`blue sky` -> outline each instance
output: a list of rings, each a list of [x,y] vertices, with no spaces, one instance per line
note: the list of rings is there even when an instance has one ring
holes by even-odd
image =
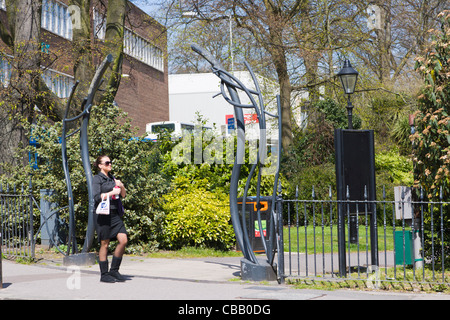
[[[131,0],[131,2],[138,6],[140,8],[145,12],[150,15],[152,15],[151,14],[155,7],[157,2],[160,2],[160,0]]]

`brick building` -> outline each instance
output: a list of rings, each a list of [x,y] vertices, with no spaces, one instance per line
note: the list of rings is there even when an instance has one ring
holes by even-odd
[[[146,123],[169,120],[168,70],[167,63],[167,39],[164,27],[158,23],[135,5],[128,1],[125,29],[124,44],[124,57],[122,71],[122,80],[116,96],[116,102],[128,114],[133,126],[139,127],[139,134],[144,134]],[[74,82],[72,53],[71,55],[73,28],[72,19],[76,25],[79,12],[77,7],[68,5],[68,0],[42,0],[41,31],[41,47],[42,51],[52,57],[52,64],[43,66],[43,77],[48,87],[61,98],[68,98]],[[100,48],[105,36],[106,22],[106,15],[105,0],[94,3],[90,11],[92,31],[91,40],[92,48]],[[11,68],[5,56],[9,53],[2,49],[3,54],[0,58],[0,82],[8,86]],[[5,19],[5,0],[0,0],[0,19]],[[100,57],[93,63],[97,64],[101,61],[102,57]]]

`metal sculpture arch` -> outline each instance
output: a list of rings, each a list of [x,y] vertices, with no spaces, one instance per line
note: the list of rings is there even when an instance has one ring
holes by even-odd
[[[63,122],[62,139],[62,158],[68,197],[68,206],[57,211],[67,208],[69,209],[69,230],[67,246],[67,252],[65,253],[58,249],[67,258],[71,257],[70,264],[84,264],[92,260],[92,257],[87,256],[93,242],[95,230],[94,223],[94,204],[92,188],[92,180],[93,178],[89,156],[88,133],[88,127],[90,116],[90,112],[93,105],[94,97],[103,81],[102,77],[113,60],[112,55],[108,55],[103,61],[97,70],[92,80],[87,94],[82,103],[82,107],[83,111],[77,116],[72,118],[68,118],[71,104],[76,90],[79,84],[78,80],[73,87],[68,101]],[[75,223],[74,201],[67,154],[67,139],[78,133],[80,133],[80,152],[83,166],[86,178],[89,202],[88,215],[88,223],[85,240],[81,254],[74,259],[70,254],[78,254],[77,250]],[[68,134],[68,124],[80,120],[81,118],[81,127]]]
[[[236,153],[230,185],[230,213],[237,241],[245,257],[241,261],[241,275],[243,279],[259,281],[264,280],[274,280],[283,281],[281,273],[276,271],[275,256],[278,253],[278,270],[283,267],[283,253],[281,205],[277,193],[281,155],[281,120],[280,97],[277,96],[278,115],[272,114],[265,110],[263,98],[256,76],[247,62],[245,64],[252,78],[255,89],[249,89],[238,79],[232,74],[225,71],[221,64],[202,48],[194,44],[190,47],[211,64],[213,73],[221,80],[221,94],[226,101],[234,107],[237,130],[237,142]],[[264,232],[260,232],[267,260],[263,261],[255,256],[250,242],[246,220],[246,202],[251,180],[257,170],[256,203],[259,230],[263,230],[261,218],[260,205],[261,174],[267,156],[266,115],[278,119],[278,142],[276,168],[269,218],[267,222],[268,240],[265,236]],[[238,184],[245,153],[245,125],[243,109],[253,109],[257,116],[259,125],[260,137],[256,163],[252,167],[246,182],[242,203],[241,213],[239,213],[238,200]],[[238,92],[244,93],[250,99],[250,104],[242,104]]]

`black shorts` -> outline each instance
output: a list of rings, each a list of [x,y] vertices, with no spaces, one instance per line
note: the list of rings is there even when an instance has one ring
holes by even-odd
[[[119,233],[128,234],[126,230],[125,226],[123,222],[115,209],[111,209],[109,215],[103,215],[95,214],[95,226],[99,242],[103,240],[116,240]]]

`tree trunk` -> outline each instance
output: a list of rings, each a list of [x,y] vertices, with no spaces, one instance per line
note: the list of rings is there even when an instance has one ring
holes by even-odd
[[[90,16],[91,0],[73,0],[69,3],[78,7],[80,11],[78,24],[73,24],[73,34],[72,47],[74,63],[73,71],[75,80],[81,80],[74,98],[75,105],[81,106],[82,99],[86,98],[90,83],[90,79],[92,79],[95,73],[95,68],[92,55],[91,23]],[[80,109],[72,111],[76,114],[83,110]],[[72,22],[74,22],[74,16],[72,16]]]
[[[123,54],[124,44],[124,30],[126,7],[126,0],[108,0],[108,11],[106,28],[105,43],[107,51],[106,54],[112,54],[113,58],[112,71],[107,73],[106,77],[109,77],[108,87],[111,89],[111,94],[115,96],[119,87],[122,73],[122,65],[124,53]]]
[[[291,100],[292,87],[290,83],[290,80],[288,76],[279,77],[281,105],[282,130],[282,143],[283,153],[286,154],[290,149],[292,145],[293,141],[292,124],[291,119],[292,115],[291,108],[291,103],[290,98]]]
[[[380,20],[381,29],[377,29],[376,32],[378,41],[379,59],[379,78],[381,83],[385,86],[389,86],[391,78],[390,72],[391,72],[391,38],[391,5],[390,0],[380,0],[377,5],[379,6],[381,15],[380,17],[381,21]]]
[[[289,76],[288,71],[286,56],[281,42],[281,38],[277,36],[277,34],[272,32],[271,37],[273,45],[266,48],[270,53],[275,66],[278,77],[278,82],[280,86],[281,113],[282,127],[282,140],[281,142],[284,154],[286,154],[293,142],[292,126],[291,119],[291,99],[292,87]]]

